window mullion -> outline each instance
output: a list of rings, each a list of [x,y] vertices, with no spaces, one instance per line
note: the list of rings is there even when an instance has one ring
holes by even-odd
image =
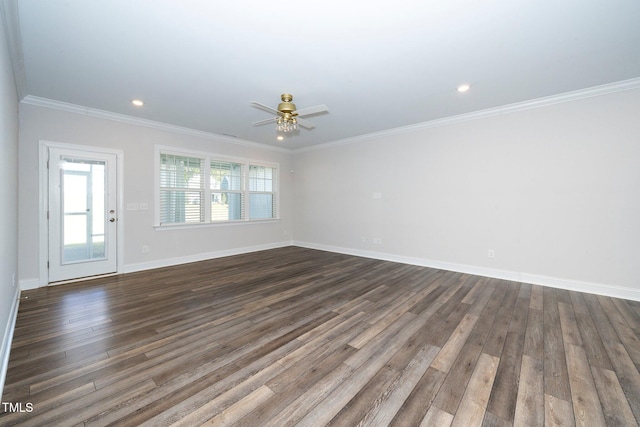
[[[205,156],[203,171],[204,177],[203,199],[204,207],[204,222],[207,223],[211,222],[211,191],[210,182],[211,160],[209,156]]]
[[[243,163],[242,167],[243,181],[242,196],[244,204],[244,216],[243,221],[250,221],[249,214],[250,210],[249,183],[249,163]]]

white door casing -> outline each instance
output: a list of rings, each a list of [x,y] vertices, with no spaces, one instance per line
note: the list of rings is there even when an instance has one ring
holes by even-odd
[[[57,282],[99,275],[114,273],[118,272],[118,238],[119,234],[118,213],[118,157],[117,153],[78,149],[74,147],[63,147],[49,146],[47,155],[48,159],[47,237],[48,243],[48,283]]]

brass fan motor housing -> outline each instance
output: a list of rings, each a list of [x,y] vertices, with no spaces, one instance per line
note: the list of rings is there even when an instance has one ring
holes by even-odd
[[[294,97],[290,94],[286,94],[286,93],[281,95],[282,102],[278,105],[277,110],[283,114],[287,114],[296,115],[295,110],[296,112],[296,105],[291,102],[293,98]]]

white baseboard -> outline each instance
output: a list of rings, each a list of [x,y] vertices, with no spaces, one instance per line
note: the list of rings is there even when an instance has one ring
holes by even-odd
[[[236,255],[289,246],[293,245],[292,241],[282,241],[268,244],[237,248],[225,250],[198,254],[187,256],[158,260],[142,263],[130,264],[124,265],[119,273],[127,273],[143,271],[158,268],[160,268],[183,264]],[[41,279],[26,279],[20,281],[19,286],[22,291],[37,289],[37,288],[47,286],[47,283],[41,283]]]
[[[20,291],[17,287],[13,300],[13,303],[11,308],[8,321],[3,336],[2,342],[0,348],[0,397],[2,396],[7,372],[11,347],[17,317],[20,298]]]
[[[293,245],[292,241],[279,242],[253,246],[237,248],[219,251],[196,254],[192,255],[153,261],[145,263],[141,263],[125,265],[122,272],[128,273],[166,267],[194,262],[202,261],[224,257],[235,255],[239,255],[254,252],[284,247]]]
[[[130,264],[124,266],[122,273],[135,272],[230,256],[289,246],[296,246],[338,253],[439,269],[513,281],[607,296],[631,300],[640,301],[640,289],[636,289],[546,276],[532,273],[519,272],[462,264],[370,251],[298,241],[283,241],[268,244],[218,251],[154,261],[146,263]],[[26,290],[35,289],[41,286],[39,279],[20,280],[20,290]]]
[[[640,290],[630,288],[558,278],[529,273],[502,270],[470,265],[461,264],[390,254],[386,253],[325,245],[306,242],[294,241],[293,245],[311,249],[315,249],[338,253],[395,262],[451,271],[518,282],[576,291],[636,301],[640,301]]]

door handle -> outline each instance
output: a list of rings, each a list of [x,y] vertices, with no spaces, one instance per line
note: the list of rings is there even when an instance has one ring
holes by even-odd
[[[117,221],[116,220],[115,218],[112,218],[108,221],[113,222]]]

